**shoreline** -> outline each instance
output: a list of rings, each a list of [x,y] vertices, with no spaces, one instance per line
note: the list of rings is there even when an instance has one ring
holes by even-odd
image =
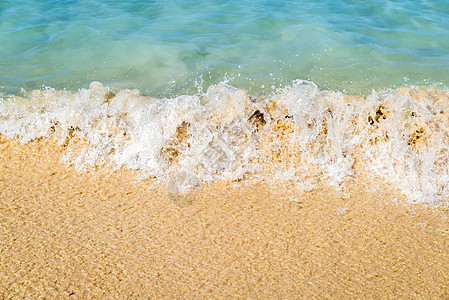
[[[22,144],[2,138],[0,142],[0,200],[0,233],[4,238],[1,244],[0,296],[7,298],[45,297],[50,298],[70,297],[77,298],[132,298],[145,297],[168,298],[212,298],[235,297],[253,298],[368,297],[412,297],[441,298],[448,297],[449,279],[449,211],[448,206],[406,205],[403,197],[389,185],[378,184],[374,187],[360,176],[346,185],[351,194],[345,196],[331,188],[322,187],[308,192],[299,193],[291,185],[270,186],[263,182],[252,183],[251,178],[238,182],[217,182],[203,186],[200,197],[185,205],[171,201],[164,187],[150,180],[137,181],[134,172],[121,170],[109,172],[102,169],[79,172],[60,161],[61,146],[44,140]]]

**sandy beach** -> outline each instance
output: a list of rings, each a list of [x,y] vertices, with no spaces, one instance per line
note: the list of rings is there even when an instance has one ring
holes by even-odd
[[[0,145],[0,299],[42,298],[51,299],[71,298],[75,299],[200,298],[259,298],[434,298],[445,299],[449,297],[449,209],[445,206],[408,205],[392,186],[369,183],[357,178],[347,184],[348,194],[324,187],[302,194],[291,186],[272,186],[249,179],[233,183],[216,182],[203,187],[196,197],[187,201],[168,195],[165,187],[150,179],[141,181],[130,171],[91,170],[80,172],[60,161],[62,147],[47,139],[21,144],[1,137]]]
[[[449,0],[355,1],[258,1],[222,0],[198,2],[190,0],[144,1],[64,1],[0,0],[0,299],[449,299]]]

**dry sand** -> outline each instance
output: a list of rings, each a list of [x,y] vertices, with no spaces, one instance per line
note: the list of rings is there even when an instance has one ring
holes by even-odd
[[[123,299],[148,298],[354,298],[434,298],[449,299],[449,211],[446,205],[438,208],[419,205],[404,205],[403,200],[391,186],[367,183],[359,179],[348,184],[350,196],[325,188],[300,194],[291,186],[269,186],[262,182],[253,184],[251,180],[228,184],[219,182],[204,187],[200,197],[191,203],[184,203],[182,199],[171,200],[163,188],[151,180],[137,181],[135,175],[128,171],[91,171],[80,173],[60,162],[61,148],[45,140],[23,145],[0,138],[0,298],[11,299],[63,298],[78,299],[118,298]]]

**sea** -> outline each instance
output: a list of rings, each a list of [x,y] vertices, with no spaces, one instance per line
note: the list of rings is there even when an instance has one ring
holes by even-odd
[[[396,188],[412,203],[433,203],[448,200],[449,191],[449,2],[444,0],[383,0],[369,1],[347,0],[298,1],[212,0],[206,1],[80,0],[0,0],[0,136],[25,143],[48,138],[56,139],[63,149],[62,158],[79,169],[111,167],[135,170],[140,176],[158,179],[175,193],[183,193],[217,180],[236,182],[250,177],[268,181],[295,183],[301,190],[312,190],[323,182],[344,191],[345,182],[359,178],[386,181]]]

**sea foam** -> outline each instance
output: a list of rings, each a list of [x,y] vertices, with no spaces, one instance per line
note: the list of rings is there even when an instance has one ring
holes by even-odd
[[[73,92],[48,88],[23,93],[25,97],[11,96],[0,102],[0,134],[26,143],[39,138],[54,137],[65,150],[64,159],[80,169],[107,166],[136,170],[143,175],[157,178],[181,192],[214,180],[239,180],[249,175],[264,176],[265,180],[293,181],[301,188],[312,188],[318,179],[338,188],[349,178],[362,174],[385,180],[397,187],[412,202],[433,202],[447,198],[449,194],[448,145],[449,92],[431,87],[404,87],[396,90],[374,91],[366,98],[348,95],[338,92],[321,90],[312,82],[298,80],[270,95],[256,97],[223,82],[210,86],[206,93],[161,99],[144,96],[137,90],[113,90],[93,81],[88,88]]]

